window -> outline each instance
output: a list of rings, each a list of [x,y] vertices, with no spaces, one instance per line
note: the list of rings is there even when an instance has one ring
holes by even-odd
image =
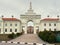
[[[56,24],[53,25],[56,26]]]
[[[46,29],[47,28],[44,28],[44,32]]]
[[[9,25],[12,26],[12,24]]]
[[[39,28],[39,26],[36,26],[36,28]]]
[[[17,26],[17,24],[14,25]]]
[[[22,28],[25,28],[25,26],[22,26]]]
[[[1,32],[1,27],[0,29],[0,34]]]
[[[37,29],[39,29],[39,26],[36,26]]]
[[[7,24],[4,25],[7,26]]]
[[[12,29],[10,29],[10,32],[12,32]]]
[[[17,29],[15,29],[15,32],[17,32]]]
[[[53,30],[56,31],[56,28]]]
[[[48,30],[51,31],[51,28]]]
[[[51,24],[48,25],[51,26]]]
[[[5,32],[7,32],[7,29],[5,29]]]
[[[1,27],[1,22],[0,25]]]
[[[44,23],[44,26],[46,26],[46,23]]]

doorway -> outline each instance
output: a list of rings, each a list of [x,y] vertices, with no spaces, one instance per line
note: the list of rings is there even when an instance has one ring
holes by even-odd
[[[34,25],[33,21],[29,20],[31,21],[28,21],[27,26],[27,33],[29,34],[33,34],[34,32]]]

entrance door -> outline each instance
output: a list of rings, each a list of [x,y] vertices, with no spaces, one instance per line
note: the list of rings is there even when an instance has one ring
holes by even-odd
[[[34,32],[34,27],[32,26],[28,26],[27,29],[27,33],[29,34],[33,34]]]
[[[34,33],[34,24],[32,20],[29,20],[27,23],[27,33],[32,34]]]

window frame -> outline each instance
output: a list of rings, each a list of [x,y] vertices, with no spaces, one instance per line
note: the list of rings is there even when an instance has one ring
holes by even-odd
[[[46,26],[46,23],[44,23],[44,26]]]
[[[10,29],[10,32],[12,32],[12,29]]]
[[[14,25],[17,26],[17,24]]]
[[[12,24],[9,25],[12,26]]]
[[[54,32],[55,31],[58,29],[54,28]]]
[[[47,28],[44,28],[44,32],[46,29]]]
[[[51,28],[49,28],[49,31],[51,31]]]
[[[5,23],[5,26],[7,26],[7,23]]]
[[[51,23],[49,23],[49,26],[51,26]]]
[[[7,28],[5,28],[5,32],[7,32]]]
[[[15,29],[15,32],[17,32],[17,29]]]
[[[56,23],[53,25],[56,26]]]
[[[0,29],[0,34],[1,32],[1,27]]]

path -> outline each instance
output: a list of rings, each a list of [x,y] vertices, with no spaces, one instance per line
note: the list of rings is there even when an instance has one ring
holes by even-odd
[[[18,42],[24,42],[35,43],[42,43],[40,44],[46,43],[40,39],[36,34],[25,34],[15,39],[11,40],[11,41],[15,42],[13,41]]]

